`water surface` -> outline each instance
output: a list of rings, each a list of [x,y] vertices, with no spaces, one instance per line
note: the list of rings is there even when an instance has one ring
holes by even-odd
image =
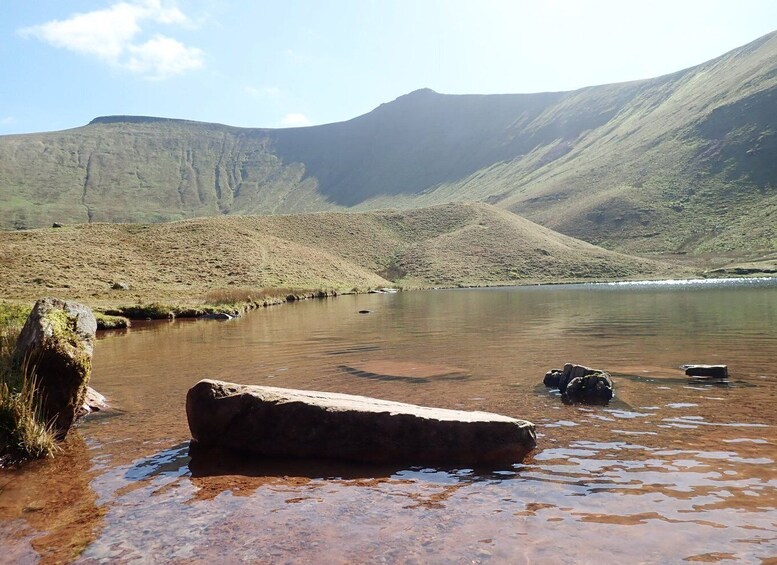
[[[138,325],[126,334],[105,334],[95,349],[93,385],[109,398],[115,409],[83,422],[67,441],[63,455],[52,461],[37,462],[20,471],[0,471],[0,539],[6,559],[16,562],[201,562],[226,561],[325,562],[489,562],[531,563],[732,561],[758,563],[777,556],[777,445],[774,438],[777,421],[777,284],[766,282],[664,285],[596,285],[441,291],[342,297],[270,308],[230,322],[182,321]],[[350,465],[271,464],[241,468],[228,465],[203,471],[190,464],[184,402],[186,390],[201,378],[358,394],[450,408],[492,411],[535,421],[539,446],[521,464],[491,469],[368,468]],[[607,406],[567,405],[540,384],[545,371],[569,361],[606,369],[615,375],[616,399]],[[688,363],[726,363],[732,376],[726,385],[687,380],[678,366]]]

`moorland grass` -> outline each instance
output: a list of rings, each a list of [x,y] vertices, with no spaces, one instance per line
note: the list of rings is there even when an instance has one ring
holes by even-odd
[[[183,317],[182,305],[190,309],[189,316],[210,313],[206,307],[284,301],[291,297],[387,287],[417,288],[525,284],[664,277],[681,273],[654,261],[619,254],[558,234],[506,211],[484,204],[449,204],[415,210],[354,213],[326,213],[285,216],[249,216],[206,218],[154,225],[95,224],[67,228],[5,233],[0,241],[0,286],[8,297],[32,300],[48,294],[79,300],[110,315],[119,315],[134,319]],[[112,282],[119,277],[128,283],[129,290],[112,289]]]
[[[93,311],[97,324],[97,329],[102,330],[112,330],[129,328],[131,325],[130,319],[124,316],[114,315],[110,315],[96,310]]]

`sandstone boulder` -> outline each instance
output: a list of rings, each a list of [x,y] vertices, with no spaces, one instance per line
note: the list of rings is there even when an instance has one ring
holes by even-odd
[[[17,340],[14,356],[18,363],[26,363],[29,369],[34,369],[37,386],[36,392],[40,395],[43,416],[46,421],[52,422],[58,438],[64,438],[83,404],[91,371],[96,328],[96,320],[89,308],[79,303],[44,297],[35,304]]]
[[[335,459],[371,463],[417,463],[466,464],[519,462],[536,444],[535,426],[529,422],[487,412],[469,412],[425,407],[352,395],[233,384],[214,380],[203,380],[190,389],[187,396],[186,410],[194,446],[201,448],[219,447],[275,458]]]

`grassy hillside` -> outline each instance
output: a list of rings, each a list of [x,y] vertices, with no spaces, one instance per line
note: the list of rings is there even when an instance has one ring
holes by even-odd
[[[326,213],[284,216],[242,216],[206,218],[159,224],[90,224],[4,233],[0,241],[0,298],[33,298],[48,294],[77,298],[91,303],[165,299],[195,301],[218,289],[286,287],[306,289],[363,289],[398,284],[407,286],[472,285],[589,280],[666,275],[665,265],[621,255],[557,234],[506,211],[484,204],[452,204],[404,212]],[[112,290],[113,282],[128,283],[130,290]]]
[[[552,229],[613,249],[644,253],[732,253],[754,257],[777,249],[777,32],[701,65],[654,79],[585,88],[573,92],[493,95],[442,95],[429,90],[416,91],[350,121],[314,127],[279,130],[240,128],[168,119],[118,116],[97,119],[87,126],[61,132],[0,137],[0,229],[43,227],[54,222],[154,222],[216,215],[279,214],[348,209],[415,208],[450,202],[482,201],[508,209]]]

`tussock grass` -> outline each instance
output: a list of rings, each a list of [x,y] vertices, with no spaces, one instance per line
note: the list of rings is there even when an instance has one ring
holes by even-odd
[[[207,308],[211,306],[235,306],[246,305],[250,307],[265,306],[311,298],[321,298],[336,295],[337,291],[320,288],[315,290],[283,287],[275,288],[234,288],[216,289],[207,293],[204,298]]]
[[[97,311],[93,312],[96,320],[98,329],[106,330],[125,329],[131,326],[131,322],[127,317],[115,315],[111,315]]]
[[[128,327],[131,319],[140,320],[172,319],[179,318],[194,318],[217,314],[228,314],[233,317],[239,316],[252,309],[312,298],[321,298],[337,295],[337,291],[324,289],[310,290],[282,287],[276,288],[239,288],[217,289],[207,292],[199,303],[182,304],[178,303],[173,304],[154,302],[147,304],[142,303],[109,308],[98,319],[98,328],[111,329],[107,326],[101,326],[101,319],[122,321],[120,323],[126,322],[127,326],[115,326],[119,327]]]
[[[304,294],[306,291],[284,287],[279,287],[277,288],[225,288],[212,290],[205,294],[205,302],[214,305],[227,305],[260,302],[264,302],[269,300],[284,299],[290,295]]]
[[[0,301],[0,330],[6,329],[11,332],[16,327],[20,330],[30,313],[32,308],[30,304],[22,303],[8,302]]]
[[[29,307],[5,303],[0,303],[0,466],[17,463],[27,459],[51,457],[58,449],[52,427],[43,421],[36,393],[34,368],[25,360],[21,362],[13,357],[16,339],[21,328],[21,315],[25,310],[29,313]]]

